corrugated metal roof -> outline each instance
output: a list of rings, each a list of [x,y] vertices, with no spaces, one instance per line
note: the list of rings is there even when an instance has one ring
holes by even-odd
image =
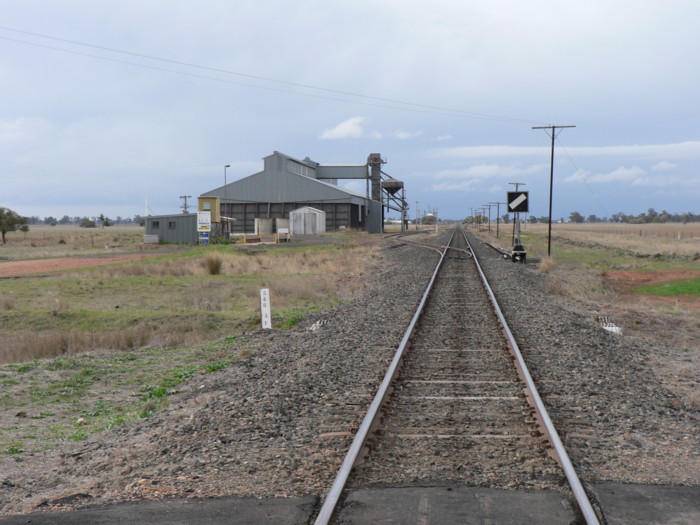
[[[202,194],[205,197],[219,196],[223,201],[225,195],[227,202],[310,202],[316,201],[364,203],[369,199],[365,197],[324,181],[284,171],[275,171],[269,172],[263,171],[228,184],[227,188],[221,187]]]

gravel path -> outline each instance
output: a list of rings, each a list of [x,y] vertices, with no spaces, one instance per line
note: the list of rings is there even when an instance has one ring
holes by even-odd
[[[8,457],[0,462],[0,515],[148,498],[238,495],[256,497],[321,495],[328,489],[362,416],[407,325],[438,257],[433,251],[384,240],[385,272],[372,278],[362,298],[308,318],[296,331],[258,331],[242,338],[231,352],[252,351],[247,357],[227,369],[200,378],[183,393],[173,397],[171,407],[137,423],[107,431],[65,448],[25,458],[20,462]],[[683,484],[700,484],[698,412],[686,410],[671,393],[661,387],[647,363],[658,347],[646,341],[612,335],[595,325],[595,314],[548,295],[548,276],[539,273],[536,266],[509,263],[488,248],[477,244],[486,271],[535,378],[543,380],[545,399],[585,480]]]

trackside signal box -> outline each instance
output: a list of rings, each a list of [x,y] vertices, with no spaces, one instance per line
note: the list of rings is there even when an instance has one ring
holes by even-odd
[[[513,262],[519,262],[524,263],[526,260],[526,251],[522,245],[520,237],[520,221],[519,214],[529,212],[529,199],[527,191],[515,191],[511,192],[507,192],[507,200],[508,212],[515,214],[514,225],[514,245],[510,255]]]

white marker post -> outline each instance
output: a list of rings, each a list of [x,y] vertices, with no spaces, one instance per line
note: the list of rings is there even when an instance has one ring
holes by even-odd
[[[270,294],[269,289],[261,289],[260,292],[261,307],[262,329],[271,329],[272,327],[271,317]]]

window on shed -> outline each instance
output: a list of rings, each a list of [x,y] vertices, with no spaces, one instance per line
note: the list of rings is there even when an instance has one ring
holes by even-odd
[[[159,221],[153,221],[152,224],[152,228],[155,229],[159,229]]]
[[[169,221],[168,224],[168,229],[172,229],[170,230],[176,229],[176,221]]]

